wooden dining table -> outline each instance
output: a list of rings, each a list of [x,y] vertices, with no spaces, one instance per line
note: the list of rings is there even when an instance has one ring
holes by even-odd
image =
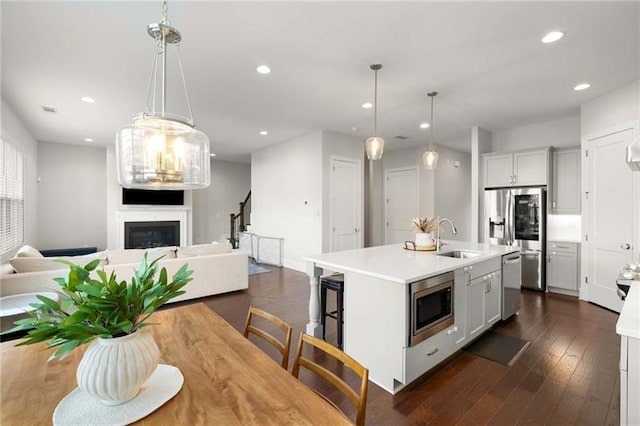
[[[146,327],[153,335],[160,349],[160,362],[180,368],[185,381],[180,392],[165,404],[135,424],[279,425],[290,424],[300,425],[311,424],[334,425],[351,424],[347,418],[268,356],[204,304],[200,303],[158,311],[150,319],[158,325]],[[85,348],[79,348],[63,360],[46,362],[53,349],[43,350],[44,344],[16,347],[17,340],[0,343],[0,425],[28,425],[51,424],[54,410],[60,401],[77,387],[76,370]]]

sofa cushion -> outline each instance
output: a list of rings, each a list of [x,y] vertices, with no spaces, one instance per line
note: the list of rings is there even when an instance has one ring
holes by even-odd
[[[156,247],[158,248],[140,249],[125,249],[107,250],[107,259],[110,264],[122,264],[133,263],[138,264],[140,263],[145,252],[148,252],[147,259],[149,263],[156,259],[163,256],[163,259],[171,259],[176,258],[176,247]]]
[[[44,257],[39,251],[31,246],[27,245],[24,245],[16,252],[15,257],[31,257],[40,258]]]
[[[9,262],[17,274],[18,273],[35,272],[51,270],[68,269],[68,265],[55,261],[58,260],[66,260],[74,263],[83,266],[96,259],[100,259],[102,265],[106,264],[106,254],[105,251],[82,256],[56,257],[15,257],[9,260]]]
[[[196,256],[213,255],[230,253],[232,252],[232,248],[230,244],[220,244],[216,242],[210,244],[190,245],[192,246],[179,247],[176,254],[178,258],[192,257]]]

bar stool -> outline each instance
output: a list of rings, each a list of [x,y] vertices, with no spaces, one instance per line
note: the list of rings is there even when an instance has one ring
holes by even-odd
[[[344,308],[343,304],[344,296],[344,274],[336,274],[328,276],[322,277],[320,282],[321,294],[321,322],[323,329],[323,333],[322,338],[325,339],[326,329],[326,316],[335,319],[337,324],[337,347],[342,350],[343,340],[343,316]],[[335,291],[337,298],[337,309],[327,313],[327,290]]]

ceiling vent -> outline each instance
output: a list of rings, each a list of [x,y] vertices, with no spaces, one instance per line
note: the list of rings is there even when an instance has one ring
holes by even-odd
[[[410,138],[407,136],[402,135],[398,135],[393,137],[395,138],[393,139],[401,140],[405,140]]]
[[[45,112],[52,113],[56,113],[57,111],[57,109],[53,107],[47,106],[42,106],[42,110]]]

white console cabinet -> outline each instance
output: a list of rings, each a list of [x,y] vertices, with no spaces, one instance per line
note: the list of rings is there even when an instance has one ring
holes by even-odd
[[[485,188],[520,186],[547,185],[549,181],[550,148],[543,149],[509,152],[499,152],[483,154],[483,183]]]

